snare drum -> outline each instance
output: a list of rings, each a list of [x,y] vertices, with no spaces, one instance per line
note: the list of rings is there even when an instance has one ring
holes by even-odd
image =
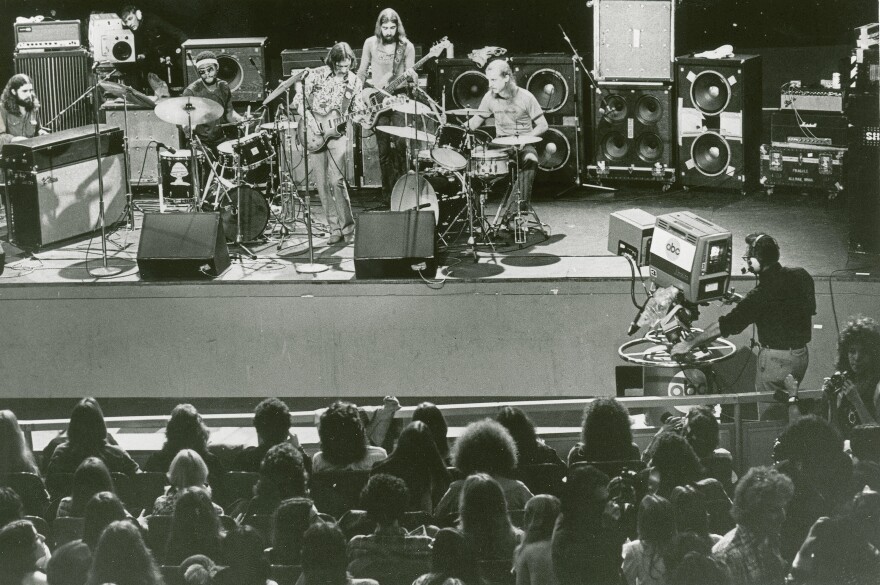
[[[489,179],[508,175],[509,171],[509,156],[507,150],[493,149],[488,149],[482,146],[474,148],[472,155],[473,169],[473,175],[478,178],[485,179]]]
[[[457,125],[445,125],[440,127],[436,134],[436,141],[431,151],[431,157],[439,164],[449,169],[456,170],[463,169],[467,164],[467,132],[465,128]]]
[[[223,142],[217,146],[219,160],[221,167],[221,177],[233,180],[240,160],[243,180],[253,182],[265,179],[268,175],[268,164],[275,156],[275,150],[267,133],[262,131],[257,133],[247,135],[238,140],[231,140]]]
[[[435,162],[431,155],[431,151],[429,149],[419,150],[417,157],[417,161],[419,170],[421,172],[431,171],[435,165]]]
[[[193,199],[190,165],[191,151],[187,149],[179,149],[172,153],[164,149],[159,152],[160,184],[163,198],[171,200]],[[201,182],[206,181],[208,176],[208,166],[204,153],[198,150],[196,158]]]

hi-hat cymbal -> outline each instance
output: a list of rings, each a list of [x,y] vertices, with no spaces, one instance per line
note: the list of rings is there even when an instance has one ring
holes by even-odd
[[[470,108],[463,108],[459,109],[452,109],[445,112],[447,115],[458,116],[470,117],[478,115],[484,118],[488,118],[494,116],[491,112],[484,110],[474,109]]]
[[[376,130],[399,137],[407,139],[431,143],[436,142],[436,137],[433,135],[426,132],[416,130],[408,127],[388,126],[376,126]]]
[[[426,105],[417,101],[409,99],[403,99],[392,103],[391,107],[394,111],[411,115],[428,115],[434,112]]]
[[[160,119],[168,123],[186,127],[191,121],[193,126],[217,120],[223,115],[224,109],[222,105],[210,99],[192,96],[183,96],[163,99],[156,104],[155,113]]]
[[[504,136],[498,137],[492,140],[492,144],[504,146],[524,146],[524,145],[537,143],[542,141],[541,137],[529,135],[513,135],[509,136]]]
[[[108,81],[100,81],[98,84],[101,89],[107,93],[119,98],[126,100],[129,104],[133,104],[152,109],[156,104],[152,99],[141,92],[124,84]]]

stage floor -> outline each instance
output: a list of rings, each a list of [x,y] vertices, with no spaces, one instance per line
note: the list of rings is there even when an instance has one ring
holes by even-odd
[[[609,214],[622,209],[639,208],[656,215],[687,209],[731,231],[734,237],[734,273],[738,273],[746,233],[760,230],[773,234],[781,244],[783,264],[801,266],[816,277],[878,272],[880,257],[849,252],[845,201],[843,196],[829,201],[824,193],[777,190],[771,198],[762,192],[750,194],[673,189],[664,193],[659,185],[621,186],[614,192],[579,186],[565,191],[565,186],[537,184],[533,204],[542,221],[549,226],[550,236],[530,231],[525,245],[513,244],[511,233],[496,239],[494,248],[480,244],[475,262],[467,243],[467,232],[441,253],[437,279],[514,279],[629,278],[629,263],[607,252]],[[30,255],[6,242],[6,270],[0,279],[2,284],[124,282],[138,282],[137,253],[143,215],[136,211],[134,229],[119,226],[108,236],[108,264],[121,268],[121,274],[108,278],[96,278],[90,274],[102,264],[100,239],[96,236],[79,238],[48,247]],[[238,260],[217,280],[225,281],[272,282],[306,281],[339,282],[354,280],[353,244],[326,245],[326,235],[314,236],[315,262],[328,265],[328,270],[314,275],[297,273],[296,264],[309,261],[305,226],[297,221],[293,235],[287,238],[279,252],[277,231],[263,241],[248,246],[258,258]],[[355,214],[378,208],[378,192],[368,190],[354,191],[352,201]],[[148,194],[136,196],[137,207],[147,212],[158,211],[158,201]],[[312,197],[313,217],[322,222],[324,215],[317,197]],[[499,202],[492,198],[487,208],[494,214]],[[5,240],[5,219],[0,226],[0,234]]]

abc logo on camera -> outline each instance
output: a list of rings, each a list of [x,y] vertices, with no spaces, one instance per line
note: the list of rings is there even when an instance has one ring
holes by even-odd
[[[664,248],[666,257],[672,261],[676,260],[681,254],[681,242],[673,238],[668,240]]]

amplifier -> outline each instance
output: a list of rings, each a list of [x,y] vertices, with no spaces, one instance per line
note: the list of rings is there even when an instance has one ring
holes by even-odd
[[[13,56],[15,72],[27,74],[34,81],[35,91],[41,102],[40,118],[42,125],[48,125],[53,118],[60,115],[51,125],[53,130],[57,131],[86,125],[94,120],[88,100],[83,100],[73,105],[76,99],[88,90],[91,78],[90,63],[91,58],[88,50],[80,49],[37,52],[19,52]],[[64,114],[59,114],[69,108]]]
[[[845,115],[837,113],[794,112],[788,110],[771,113],[771,140],[773,144],[793,143],[843,147],[849,144],[848,132],[849,122]]]
[[[2,149],[2,160],[4,169],[8,172],[21,172],[25,173],[38,172],[95,159],[96,153],[94,126],[83,126],[4,145]],[[123,134],[121,129],[115,126],[99,125],[102,157],[123,152]]]
[[[843,190],[843,161],[848,148],[828,147],[809,145],[789,144],[784,146],[778,145],[762,145],[760,149],[761,169],[761,183],[771,193],[774,186],[791,186],[837,192]]]
[[[77,48],[81,46],[81,25],[79,20],[63,20],[59,21],[51,21],[18,23],[14,23],[15,51],[27,51],[65,49]]]
[[[837,89],[819,88],[792,88],[783,91],[780,96],[780,109],[787,110],[810,111],[843,112],[843,90]]]

